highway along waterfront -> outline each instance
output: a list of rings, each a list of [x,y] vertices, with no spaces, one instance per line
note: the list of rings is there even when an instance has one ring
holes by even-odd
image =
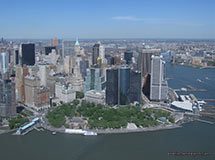
[[[202,120],[183,124],[183,127],[169,130],[164,130],[148,132],[117,134],[112,134],[93,136],[85,136],[56,133],[55,135],[48,131],[33,131],[24,136],[13,136],[9,133],[0,135],[0,155],[2,160],[39,160],[37,159],[46,160],[115,160],[129,160],[133,159],[150,160],[211,160],[215,160],[215,125],[203,122]],[[167,76],[169,78],[169,85],[174,89],[185,87],[189,85],[195,88],[205,89],[207,91],[201,92],[196,91],[192,93],[199,99],[215,99],[215,69],[201,69],[167,64]],[[191,92],[177,92],[180,94],[188,94]],[[209,105],[214,106],[214,102],[209,102]],[[198,78],[202,81],[197,81]]]

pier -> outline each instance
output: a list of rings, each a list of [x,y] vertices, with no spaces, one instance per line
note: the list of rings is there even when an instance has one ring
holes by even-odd
[[[210,124],[213,125],[215,123],[210,121],[199,119],[197,119],[197,121]]]

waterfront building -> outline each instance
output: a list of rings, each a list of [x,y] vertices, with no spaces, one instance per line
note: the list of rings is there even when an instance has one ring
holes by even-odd
[[[71,102],[76,99],[76,93],[72,86],[72,84],[68,83],[67,84],[63,83],[59,83],[61,82],[55,84],[55,95],[57,99],[58,97],[58,100],[63,102],[66,103]]]
[[[49,97],[50,97],[49,93],[49,89],[46,87],[40,85],[40,78],[36,76],[29,75],[25,77],[25,103],[27,106],[32,107],[38,110],[42,108],[47,108],[49,105]]]
[[[89,102],[97,104],[103,104],[104,106],[105,102],[105,93],[104,91],[100,91],[90,90],[86,92],[85,93],[85,99],[88,103]]]
[[[150,49],[143,49],[140,57],[141,61],[141,72],[143,77],[144,77],[148,74],[151,73],[151,59],[152,55],[159,55],[160,53],[160,49],[152,49],[148,48]]]
[[[164,71],[165,67],[164,64],[165,62],[163,61],[161,56],[152,56],[151,65],[151,73],[150,90],[150,99],[153,100],[157,101],[166,100],[167,98],[168,91],[168,87],[167,82],[164,77],[165,72]]]
[[[12,80],[8,79],[4,79],[2,76],[0,79],[0,117],[4,117],[6,118],[11,117],[16,115],[16,97],[15,88],[15,84]]]
[[[29,44],[21,44],[21,64],[24,65],[24,64],[27,65],[33,66],[35,63],[35,44],[31,43],[27,43]]]
[[[131,70],[129,66],[120,66],[116,67],[108,68],[106,71],[107,76],[106,83],[106,103],[110,105],[125,105],[136,102],[140,103],[141,101],[141,74],[139,71],[135,71]]]

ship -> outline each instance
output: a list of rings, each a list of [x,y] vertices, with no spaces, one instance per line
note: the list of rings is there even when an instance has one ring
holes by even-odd
[[[84,131],[84,136],[97,136],[97,133],[95,132],[90,131],[86,131],[85,133]]]

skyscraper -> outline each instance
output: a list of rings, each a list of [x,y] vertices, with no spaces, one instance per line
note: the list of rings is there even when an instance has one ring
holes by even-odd
[[[130,86],[129,95],[130,103],[137,102],[139,102],[140,104],[141,100],[141,79],[142,81],[141,73],[140,71],[132,70],[131,69],[130,78]]]
[[[103,74],[102,73],[102,69],[100,68],[91,68],[87,69],[87,74],[85,78],[85,86],[84,90],[85,92],[91,90],[99,91],[99,92],[103,90],[104,90],[105,86],[105,78]]]
[[[31,66],[35,64],[35,44],[31,43],[27,43],[29,44],[22,44],[21,47],[21,57],[22,57],[21,59],[22,63],[20,64],[25,65],[23,64],[28,65],[29,65]]]
[[[62,44],[62,58],[64,58],[66,56],[75,56],[74,48],[74,44],[73,41],[63,41]]]
[[[141,59],[141,72],[143,77],[144,77],[151,72],[151,56],[154,55],[158,55],[160,54],[160,50],[158,49],[143,49],[140,57]]]
[[[129,66],[120,66],[116,67],[110,68],[106,70],[107,77],[106,82],[106,103],[110,105],[126,105],[135,102],[141,102],[141,74],[139,71],[135,71],[131,70]]]
[[[59,46],[58,45],[58,39],[59,38],[55,37],[52,42],[52,45],[55,47]]]
[[[0,78],[0,117],[7,117],[7,118],[15,115],[16,113],[16,100],[15,87],[15,83],[12,81],[8,79],[4,79]]]
[[[17,48],[14,52],[15,56],[14,54],[14,60],[16,66],[17,64],[18,66],[20,57],[19,54],[19,50]]]
[[[158,101],[165,100],[167,99],[168,87],[167,82],[164,78],[164,62],[160,56],[152,56],[151,65],[151,73],[150,90],[150,99],[153,100]]]
[[[49,46],[45,47],[45,55],[47,55],[52,52],[53,49],[57,50],[56,49],[56,47],[54,46]]]
[[[130,65],[132,62],[133,52],[129,50],[128,50],[124,52],[124,60],[125,60],[127,65]]]
[[[0,53],[0,73],[4,74],[8,71],[9,63],[9,54],[4,52],[2,53]]]
[[[99,51],[100,45],[101,44],[97,43],[93,46],[92,60],[92,64],[93,66],[97,65],[97,60],[99,56]]]
[[[118,104],[118,100],[119,94],[118,89],[119,91],[118,81],[119,77],[118,79],[118,68],[110,68],[106,70],[106,78],[107,76],[106,83],[106,104],[110,105],[114,105]]]
[[[129,98],[130,86],[130,67],[124,66],[123,66],[119,68],[119,85],[118,83],[119,89],[119,97],[118,101],[119,100],[118,104],[123,105],[129,104],[130,102]]]

